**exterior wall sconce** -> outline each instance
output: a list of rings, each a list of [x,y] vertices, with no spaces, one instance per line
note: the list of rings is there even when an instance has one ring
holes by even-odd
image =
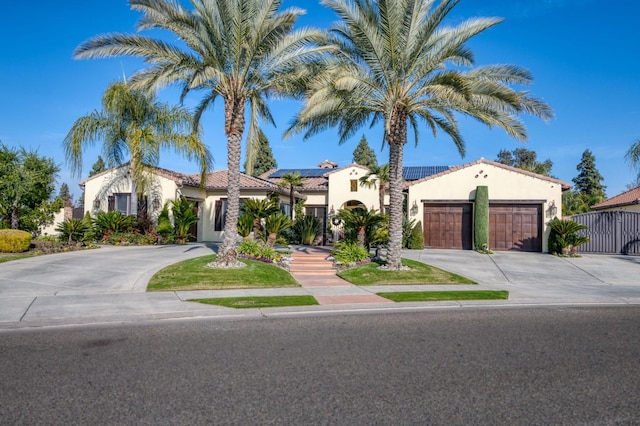
[[[416,201],[414,199],[414,201],[410,209],[410,212],[411,216],[415,216],[418,212],[419,207],[418,206]]]
[[[154,197],[154,198],[152,202],[152,206],[154,210],[159,210],[161,206],[161,201],[159,197]]]
[[[547,211],[547,216],[550,217],[555,217],[557,214],[557,208],[555,204],[555,200],[552,200],[549,204]]]
[[[99,210],[101,206],[101,202],[100,199],[96,198],[93,202],[93,209],[95,210]]]

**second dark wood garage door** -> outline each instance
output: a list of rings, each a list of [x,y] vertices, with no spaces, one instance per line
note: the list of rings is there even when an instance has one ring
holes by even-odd
[[[451,249],[472,249],[472,204],[468,203],[452,204],[432,204],[424,203],[424,228],[425,246],[430,248]]]
[[[491,204],[489,214],[490,248],[494,250],[513,250],[531,252],[538,252],[542,251],[542,240],[541,236],[542,226],[542,206],[533,204],[513,205],[509,205]]]

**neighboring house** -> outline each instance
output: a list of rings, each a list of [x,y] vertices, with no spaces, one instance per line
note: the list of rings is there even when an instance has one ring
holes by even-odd
[[[591,206],[591,209],[595,211],[621,211],[640,212],[640,187],[636,187],[613,197],[607,199],[595,205]]]
[[[589,241],[579,247],[579,253],[627,254],[640,255],[640,187],[636,187],[590,207],[594,211],[573,216],[573,220],[588,227],[580,233],[589,237]]]
[[[561,217],[562,191],[570,188],[569,183],[483,159],[460,166],[436,166],[404,167],[405,190],[409,218],[422,221],[426,245],[431,248],[472,249],[473,221],[473,205],[477,186],[488,186],[490,201],[490,248],[496,250],[547,251],[548,221],[554,217]],[[295,197],[305,201],[305,214],[316,216],[324,223],[341,209],[379,209],[378,187],[361,186],[359,178],[369,173],[366,167],[356,164],[340,167],[329,161],[324,161],[316,168],[270,170],[257,178],[241,174],[241,198],[263,198],[278,194],[283,210],[290,209],[288,189],[280,186],[282,175],[297,172],[303,177],[303,186],[296,191]],[[221,241],[226,203],[226,171],[208,172],[204,188],[200,188],[200,177],[157,168],[151,199],[142,201],[155,215],[166,201],[174,199],[182,195],[197,203],[200,220],[198,224],[197,241]],[[122,166],[84,180],[86,208],[94,213],[99,210],[119,210],[131,215],[130,179],[127,174],[129,168]],[[384,200],[388,206],[388,191]]]
[[[63,222],[68,219],[83,219],[83,208],[75,208],[71,206],[67,206],[62,208],[58,212],[54,213],[54,217],[52,223],[39,229],[39,235],[48,236],[56,236],[60,233],[55,229]]]

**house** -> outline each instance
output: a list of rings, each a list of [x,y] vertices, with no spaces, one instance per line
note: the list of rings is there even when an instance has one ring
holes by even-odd
[[[227,202],[227,170],[220,170],[207,173],[202,186],[200,174],[185,174],[161,168],[153,168],[153,176],[145,197],[138,206],[135,197],[131,197],[132,187],[129,166],[126,164],[95,175],[79,183],[85,190],[85,211],[94,215],[99,211],[120,211],[125,214],[133,214],[145,208],[151,217],[155,218],[166,202],[183,197],[194,203],[199,219],[196,227],[192,232],[198,241],[222,241]],[[241,173],[240,180],[241,199],[251,198],[262,199],[276,195],[288,200],[288,191],[274,183]]]
[[[472,216],[476,187],[488,186],[490,205],[490,248],[498,250],[547,251],[548,221],[560,215],[562,192],[570,188],[568,183],[487,160],[482,159],[460,166],[409,166],[403,168],[408,218],[422,221],[426,245],[431,248],[472,249],[473,221]],[[361,186],[359,179],[370,172],[366,167],[354,163],[340,168],[336,163],[324,161],[316,168],[271,170],[258,177],[241,174],[241,198],[262,198],[279,195],[282,210],[290,210],[288,190],[280,186],[283,175],[297,171],[303,178],[303,186],[296,189],[295,198],[304,201],[305,214],[316,216],[324,223],[341,209],[380,209],[378,186]],[[196,203],[200,220],[197,226],[197,241],[221,241],[223,236],[227,175],[225,170],[207,173],[205,183],[200,186],[200,175],[189,175],[155,167],[154,172],[155,179],[146,200],[141,201],[154,215],[165,202],[183,196]],[[131,186],[127,165],[94,176],[80,183],[85,187],[86,209],[95,212],[101,210],[118,210],[128,214],[137,211],[131,199]],[[385,191],[384,204],[389,205],[388,191]]]
[[[591,206],[591,209],[595,211],[621,211],[640,212],[640,186],[639,186],[615,196],[607,199],[595,205]]]

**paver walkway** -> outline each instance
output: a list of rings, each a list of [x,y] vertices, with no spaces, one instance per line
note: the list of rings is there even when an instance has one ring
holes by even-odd
[[[375,303],[394,303],[389,300],[362,289],[338,277],[331,261],[326,259],[330,253],[329,249],[322,247],[309,247],[303,246],[297,248],[293,251],[290,272],[302,287],[311,290],[319,304],[323,305],[334,304]],[[332,291],[331,294],[322,294],[321,289],[334,289],[339,287],[344,291],[336,292]]]

